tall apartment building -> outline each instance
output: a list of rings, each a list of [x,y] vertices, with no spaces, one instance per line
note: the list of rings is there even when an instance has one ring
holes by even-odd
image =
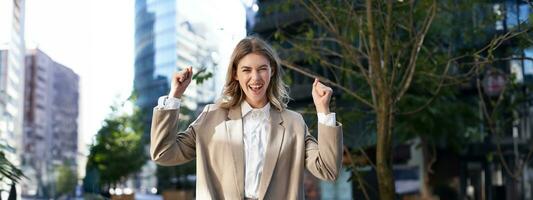
[[[0,3],[0,142],[13,147],[13,152],[7,156],[18,165],[17,156],[21,142],[22,128],[24,78],[24,56],[25,52],[24,37],[24,10],[25,0],[1,0]]]
[[[23,101],[24,79],[24,57],[25,51],[24,32],[25,0],[0,0],[0,143],[11,147],[4,151],[8,159],[18,167],[20,163],[19,157],[21,152],[20,148],[21,144],[22,130]],[[7,196],[9,185],[0,185],[0,187],[3,191],[0,195]]]
[[[79,96],[79,76],[70,69],[54,61],[47,55],[38,49],[34,49],[29,51],[26,57],[25,89],[24,106],[24,126],[22,163],[24,171],[29,178],[23,183],[22,194],[26,196],[42,197],[46,194],[51,195],[50,191],[44,191],[51,188],[57,179],[54,177],[55,171],[59,166],[67,164],[75,172],[77,168],[78,136]]]

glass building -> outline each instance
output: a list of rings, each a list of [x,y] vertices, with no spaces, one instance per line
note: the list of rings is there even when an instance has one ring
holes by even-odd
[[[169,91],[169,85],[168,76],[174,71],[176,64],[176,52],[175,21],[176,17],[175,4],[175,0],[163,0],[159,1],[151,0],[136,0],[135,7],[135,33],[134,90],[137,94],[137,101],[136,103],[145,114],[143,118],[145,126],[143,138],[147,145],[149,140],[149,134],[152,109],[157,103],[157,98]],[[149,188],[156,187],[154,178],[149,178],[149,180],[136,179],[136,188]],[[141,177],[152,177],[157,167],[150,162],[142,168]]]
[[[144,139],[148,145],[152,113],[152,109],[157,105],[157,101],[160,96],[167,95],[170,89],[170,79],[173,73],[189,66],[193,66],[193,70],[195,74],[200,71],[214,73],[215,69],[216,46],[209,44],[206,35],[208,31],[206,26],[189,22],[185,17],[179,15],[176,0],[136,0],[135,7],[135,58],[134,89],[137,95],[137,105],[145,114],[143,118],[145,123]],[[193,112],[199,112],[205,104],[213,102],[215,97],[215,79],[211,78],[197,85],[196,81],[191,82],[182,99],[182,107],[186,107]],[[151,178],[143,178],[143,180],[137,180],[135,188],[149,188],[155,186],[155,180]],[[155,165],[150,162],[143,169],[141,177],[153,177],[156,169]]]
[[[135,66],[134,89],[138,94],[137,105],[149,112],[151,108],[156,104],[157,97],[169,91],[168,76],[175,70],[176,64],[176,39],[175,34],[176,30],[175,23],[176,19],[175,0],[163,0],[159,1],[149,0],[137,0],[135,6]]]
[[[134,87],[138,94],[138,98],[137,105],[146,110],[150,114],[147,119],[151,118],[151,109],[155,106],[158,97],[166,94],[169,90],[170,82],[170,78],[173,73],[182,69],[188,66],[192,66],[195,74],[201,71],[207,73],[211,73],[215,72],[217,52],[216,42],[208,41],[207,36],[209,32],[208,28],[202,23],[192,23],[185,17],[179,15],[175,0],[138,0],[136,3],[136,16],[135,20],[136,24],[135,41],[135,70]],[[201,105],[213,102],[215,97],[215,79],[208,79],[199,84],[194,81],[191,83],[184,96],[183,103],[188,109],[195,111],[201,109]]]
[[[170,88],[170,78],[174,72],[178,71],[188,66],[193,66],[195,72],[203,70],[210,72],[214,72],[215,63],[213,57],[216,48],[208,43],[205,36],[206,28],[199,24],[192,24],[177,13],[177,6],[175,0],[137,0],[135,6],[135,67],[134,88],[138,96],[137,105],[146,112],[146,124],[150,124],[152,109],[157,103],[158,97],[167,94]],[[210,79],[198,85],[193,81],[185,93],[183,105],[194,111],[199,109],[199,105],[212,102],[215,96],[214,89],[214,79]],[[145,133],[148,134],[148,128]]]

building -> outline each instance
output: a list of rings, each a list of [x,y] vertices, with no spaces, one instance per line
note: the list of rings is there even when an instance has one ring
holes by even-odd
[[[151,109],[156,105],[158,97],[167,94],[170,88],[170,78],[174,72],[178,71],[188,66],[193,66],[195,72],[206,70],[213,73],[215,63],[212,57],[212,53],[215,52],[215,47],[209,44],[203,33],[206,30],[199,24],[192,24],[177,13],[176,1],[172,0],[149,1],[141,0],[137,0],[135,7],[135,69],[134,88],[138,95],[137,105],[147,110],[147,123],[151,117]],[[193,82],[187,90],[188,103],[189,109],[197,110],[197,104],[212,102],[215,96],[214,93],[204,93],[215,84],[206,82],[202,86],[198,86]]]
[[[501,110],[499,114],[504,117],[505,122],[501,122],[503,127],[497,134],[486,124],[481,124],[480,129],[484,134],[483,141],[470,143],[466,152],[459,155],[460,198],[467,196],[471,198],[480,199],[533,199],[533,165],[529,156],[533,151],[531,145],[533,137],[531,125],[533,119],[531,115],[533,108],[530,91],[533,74],[533,42],[524,42],[519,38],[512,38],[504,43],[500,49],[494,52],[496,58],[513,58],[494,62],[482,75],[484,99],[488,101],[499,96],[502,91],[497,89],[499,84],[506,84],[513,80],[518,88],[509,90],[506,102],[513,102],[513,105],[504,104],[506,110]],[[531,15],[533,11],[533,6],[524,1],[504,0],[490,2],[489,7],[479,12],[492,12],[499,17],[488,32],[498,35],[513,31],[517,32],[527,29],[531,29]],[[487,155],[494,155],[495,159],[487,159]],[[487,105],[489,110],[496,109],[491,105]],[[515,77],[501,79],[500,77]],[[524,163],[522,169],[518,166]],[[530,39],[531,34],[527,34]]]
[[[56,62],[39,49],[29,50],[26,59],[24,110],[24,118],[23,153],[21,157],[24,173],[30,178],[23,182],[22,195],[30,197],[53,197],[57,171],[60,165],[68,165],[73,171],[77,171],[78,135],[79,97],[79,76],[70,69]]]
[[[257,3],[257,0],[242,0],[241,3],[242,3],[246,13],[246,31],[249,33],[253,32],[253,30],[256,20],[256,15],[258,11],[259,7]]]
[[[24,71],[24,59],[25,51],[24,32],[25,0],[0,0],[0,143],[11,146],[10,150],[6,152],[7,158],[19,167],[20,161],[19,159],[22,133],[23,113]],[[0,196],[5,197],[8,192],[2,192]],[[4,183],[0,183],[0,188],[5,189]]]
[[[212,55],[215,51],[213,46],[208,43],[206,36],[200,33],[206,32],[206,28],[199,24],[191,24],[188,20],[180,23],[177,29],[177,55],[176,66],[193,66],[193,72],[197,73],[203,70],[214,73],[215,69],[215,63]],[[214,79],[205,81],[201,84],[197,84],[195,81],[191,82],[184,96],[184,105],[188,108],[194,111],[201,109],[203,105],[213,102],[216,95],[215,90],[215,83]]]
[[[175,0],[136,0],[135,7],[135,57],[134,90],[138,97],[136,103],[145,114],[144,118],[145,126],[144,140],[148,146],[152,112],[153,107],[157,105],[157,101],[160,96],[167,95],[170,89],[170,79],[173,73],[181,70],[189,66],[193,67],[194,74],[201,71],[208,73],[214,73],[216,64],[213,58],[217,47],[210,44],[217,44],[207,40],[206,35],[207,30],[203,25],[190,23],[185,17],[180,15]],[[190,84],[183,98],[183,106],[194,112],[198,112],[206,104],[215,101],[215,81],[212,77],[199,84],[194,81]],[[156,168],[155,163],[149,162],[144,168],[140,176],[142,180],[136,181],[134,188],[139,188],[143,191],[148,191],[157,185],[155,178]]]

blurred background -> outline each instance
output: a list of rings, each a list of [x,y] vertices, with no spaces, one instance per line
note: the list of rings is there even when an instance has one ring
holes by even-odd
[[[171,74],[191,65],[196,73],[183,98],[179,129],[185,129],[206,105],[214,102],[220,97],[230,56],[237,42],[248,35],[259,36],[272,44],[280,56],[285,71],[283,77],[290,89],[289,108],[303,114],[312,134],[316,136],[316,116],[310,90],[315,76],[335,90],[331,108],[343,124],[344,146],[343,168],[336,182],[321,181],[306,173],[304,182],[306,199],[433,199],[520,200],[533,199],[533,117],[533,96],[528,93],[533,84],[533,2],[526,0],[350,0],[343,1],[295,0],[114,0],[0,0],[0,199],[195,199],[195,162],[173,167],[157,166],[148,156],[152,110],[158,98],[169,93]]]

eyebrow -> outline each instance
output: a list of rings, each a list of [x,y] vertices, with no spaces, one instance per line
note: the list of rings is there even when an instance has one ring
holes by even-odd
[[[268,65],[264,64],[259,66],[256,68],[268,67]],[[241,68],[249,69],[253,67],[247,66],[241,66]]]

